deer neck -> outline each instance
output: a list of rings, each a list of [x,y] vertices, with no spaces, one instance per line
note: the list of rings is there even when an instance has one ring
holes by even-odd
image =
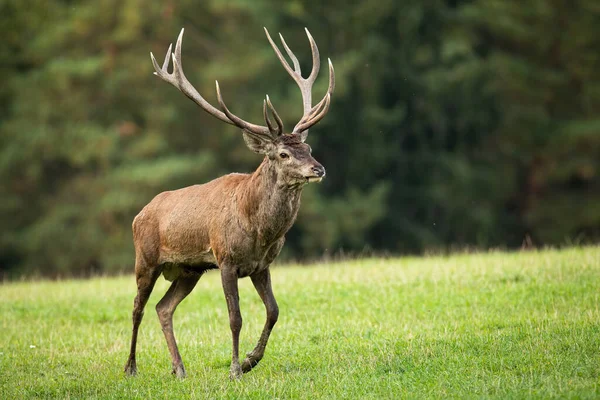
[[[285,182],[269,159],[266,157],[250,178],[246,193],[246,202],[245,213],[252,227],[268,242],[280,238],[290,229],[296,218],[299,207],[303,185],[290,185]]]

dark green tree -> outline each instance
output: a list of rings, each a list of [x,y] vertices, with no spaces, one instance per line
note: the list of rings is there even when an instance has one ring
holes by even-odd
[[[499,1],[475,2],[463,10],[462,14],[476,40],[475,45],[493,75],[493,88],[502,106],[499,124],[495,131],[494,148],[485,154],[493,154],[498,183],[505,188],[508,195],[505,211],[508,218],[518,222],[516,232],[523,236],[510,239],[512,243],[528,234],[537,245],[556,245],[578,242],[597,241],[600,236],[600,118],[600,39],[600,8],[597,2],[585,0],[560,0],[507,2]]]
[[[307,26],[319,44],[323,61],[330,56],[335,66],[337,83],[329,115],[312,130],[308,140],[328,172],[325,182],[306,189],[298,222],[289,235],[284,255],[302,259],[343,252],[418,253],[468,247],[517,247],[528,237],[539,246],[598,240],[600,233],[600,123],[597,117],[600,104],[599,8],[593,0],[528,0],[523,2],[456,0],[358,1],[212,0],[150,3],[137,0],[87,2],[79,0],[21,1],[0,1],[0,74],[0,217],[4,225],[0,238],[0,273],[61,275],[130,270],[133,258],[130,224],[134,216],[158,192],[204,182],[231,171],[250,172],[261,159],[246,149],[239,131],[214,119],[152,74],[149,50],[160,59],[183,25],[186,29],[183,52],[185,75],[207,99],[214,102],[214,79],[218,79],[232,111],[251,121],[262,121],[262,97],[268,93],[289,128],[299,119],[302,110],[299,91],[274,56],[261,28],[282,32],[308,72],[311,53],[302,29]],[[313,89],[315,99],[324,94],[327,83],[324,72]]]

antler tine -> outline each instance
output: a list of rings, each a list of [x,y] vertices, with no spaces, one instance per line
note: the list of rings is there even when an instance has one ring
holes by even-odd
[[[172,46],[172,44],[171,42],[168,49],[163,63],[162,70],[164,70],[166,73],[167,71],[168,65],[169,65]]]
[[[291,68],[288,62],[287,62],[277,46],[272,39],[266,27],[264,27],[264,28],[267,38],[281,63],[288,74],[292,76],[297,83],[298,81],[296,75],[292,69]]]
[[[247,122],[232,114],[224,106],[225,113],[219,110],[206,101],[186,78],[182,68],[181,54],[184,29],[182,28],[177,40],[174,52],[171,52],[172,44],[169,46],[162,69],[158,64],[153,54],[151,53],[151,59],[155,70],[155,74],[165,81],[173,85],[207,112],[222,121],[227,123],[258,134],[270,136],[270,132],[268,127],[257,125]],[[168,67],[170,58],[173,62],[173,73],[168,73]]]
[[[283,123],[277,112],[272,104],[268,95],[266,95],[266,99],[263,102],[263,115],[267,125],[273,137],[281,136],[284,132]],[[267,109],[267,104],[276,121],[277,126],[275,128],[272,124],[269,117]]]
[[[154,75],[158,75],[162,79],[172,84],[170,77],[168,73],[168,67],[171,56],[172,43],[171,43],[166,54],[163,64],[162,68],[159,66],[152,52],[150,52],[152,62],[155,69]]]
[[[266,101],[272,114],[275,119],[277,125],[278,131],[277,131],[279,136],[280,135],[284,133],[284,129],[282,120],[276,111],[273,105],[270,100],[269,96],[267,94],[266,96]]]
[[[229,110],[225,104],[223,99],[221,93],[218,81],[215,81],[216,85],[217,100],[222,109],[224,113],[234,124],[240,128],[253,133],[264,136],[268,137],[273,138],[273,134],[271,133],[271,129],[265,127],[266,131],[261,130],[257,130],[254,128],[256,125],[250,123],[238,117]]]
[[[288,46],[283,37],[281,33],[279,33],[279,36],[282,43],[288,55],[292,61],[294,66],[294,69],[297,74],[301,76],[301,70],[299,62],[297,58]]]
[[[267,110],[267,104],[266,100],[267,99],[263,100],[263,116],[268,128],[272,133],[276,129],[272,124],[269,118]]]
[[[318,48],[312,36],[305,26],[305,31],[309,40],[311,48],[312,55],[313,67],[311,73],[307,79],[311,84],[314,83],[320,69],[320,57]]]

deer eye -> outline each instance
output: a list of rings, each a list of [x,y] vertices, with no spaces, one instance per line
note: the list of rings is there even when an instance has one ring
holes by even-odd
[[[290,156],[286,153],[282,152],[283,153],[279,153],[281,154],[279,155],[281,159],[286,159]]]

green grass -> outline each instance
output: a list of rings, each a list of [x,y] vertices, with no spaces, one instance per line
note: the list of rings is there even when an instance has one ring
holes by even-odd
[[[272,274],[275,294],[280,306],[280,318],[261,364],[237,383],[228,380],[231,341],[226,308],[217,272],[208,273],[175,313],[175,330],[189,377],[181,382],[170,375],[170,357],[153,307],[169,285],[161,277],[148,305],[140,333],[138,357],[139,376],[127,379],[121,371],[127,358],[131,326],[130,315],[135,290],[134,277],[102,278],[83,281],[25,282],[0,285],[0,399],[43,398],[346,398],[351,399],[374,398],[600,398],[600,247],[554,251],[476,254],[441,257],[360,260],[302,267],[273,268]],[[240,351],[252,350],[264,322],[264,309],[248,278],[240,281],[241,306],[244,319]]]

